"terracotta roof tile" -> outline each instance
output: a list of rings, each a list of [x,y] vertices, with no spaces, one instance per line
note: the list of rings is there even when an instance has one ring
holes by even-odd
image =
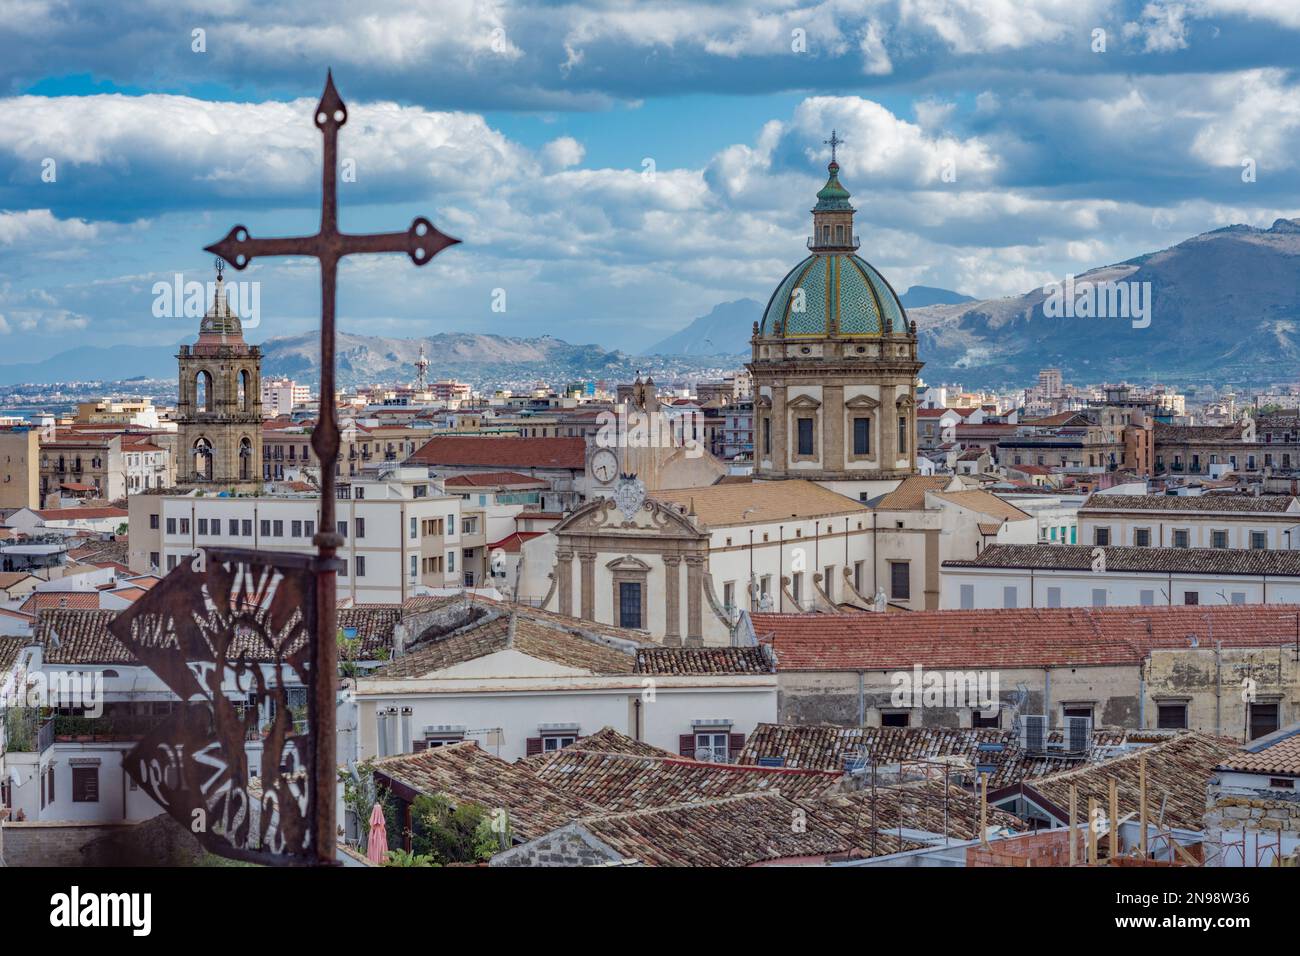
[[[582,437],[568,438],[560,437],[534,438],[438,436],[431,439],[411,456],[409,462],[427,464],[433,466],[477,466],[506,469],[523,467],[580,470],[585,469],[586,457],[586,442]]]
[[[1075,766],[1078,762],[1063,757],[1028,754],[1020,748],[1017,736],[1011,731],[987,728],[939,728],[843,727],[832,725],[787,725],[762,723],[751,734],[737,760],[739,764],[756,765],[763,759],[781,759],[786,767],[826,770],[843,770],[847,760],[857,760],[863,749],[878,766],[915,763],[909,770],[925,769],[920,762],[933,761],[935,775],[947,764],[952,773],[970,775],[977,762],[995,765],[989,784],[999,788]],[[1126,738],[1123,731],[1094,731],[1094,747],[1113,747],[1123,744]],[[1002,752],[978,752],[979,744],[1003,744]],[[1060,741],[1060,733],[1054,731],[1049,740]]]
[[[625,858],[650,866],[737,867],[790,858],[819,857],[843,853],[849,848],[846,839],[818,820],[810,818],[802,828],[791,826],[799,807],[779,793],[753,794],[584,818],[579,825]]]
[[[622,753],[604,753],[578,749],[575,745],[550,753],[547,759],[531,766],[538,778],[551,786],[611,811],[635,810],[717,798],[752,792],[778,790],[791,799],[807,796],[819,796],[837,784],[841,774],[837,772],[791,769],[774,769],[733,764],[704,763],[681,757],[660,758]]]
[[[776,669],[767,647],[761,645],[754,647],[714,647],[710,648],[678,647],[647,647],[637,651],[636,673],[663,675],[754,674],[774,674]]]
[[[693,506],[699,520],[711,528],[780,521],[795,518],[809,519],[870,511],[865,505],[811,482],[800,479],[750,482],[741,493],[734,486],[723,484],[653,492],[652,498],[687,509]]]
[[[1145,756],[1149,807],[1151,795],[1156,794],[1163,811],[1164,826],[1202,830],[1208,784],[1217,766],[1236,755],[1236,745],[1230,741],[1194,732],[1190,732],[1102,763],[1089,764],[1024,783],[1023,787],[1026,797],[1055,808],[1058,816],[1068,813],[1070,786],[1077,787],[1078,805],[1087,808],[1089,797],[1096,797],[1100,806],[1107,807],[1109,802],[1109,780],[1117,779],[1119,812],[1121,816],[1139,809],[1139,760]]]
[[[919,510],[923,508],[926,492],[940,492],[952,482],[952,476],[913,476],[903,479],[899,486],[882,498],[875,506],[877,510]]]
[[[597,808],[570,793],[552,787],[518,764],[509,763],[481,749],[474,740],[381,759],[374,762],[376,778],[382,784],[392,787],[406,800],[417,794],[430,795],[443,794],[457,804],[475,803],[489,810],[504,808],[514,834],[518,839],[529,840],[565,825],[577,818],[596,812]]]
[[[19,607],[21,611],[33,614],[50,609],[69,608],[91,609],[100,607],[100,598],[98,592],[72,591],[32,591]]]
[[[1091,512],[1134,511],[1240,513],[1281,513],[1300,510],[1295,497],[1290,495],[1239,496],[1235,495],[1117,495],[1101,493],[1091,495],[1079,509],[1080,513]]]
[[[548,487],[548,482],[530,476],[508,471],[498,471],[482,473],[457,475],[446,479],[443,485],[448,488],[508,486],[512,487],[522,485],[541,487]]]
[[[1250,773],[1273,774],[1284,776],[1300,776],[1300,722],[1255,740],[1238,750],[1220,765],[1221,769]]]
[[[928,667],[1024,667],[1138,664],[1153,647],[1186,647],[1189,634],[1205,635],[1212,626],[1214,639],[1230,647],[1277,647],[1294,641],[1294,615],[1300,608],[1289,605],[1174,606],[1143,607],[1139,616],[1129,607],[1103,607],[917,611],[904,614],[754,614],[753,625],[758,638],[773,645],[779,672],[805,670],[856,670],[909,669],[917,664]]]
[[[1187,574],[1264,575],[1300,576],[1300,551],[1238,549],[1112,546],[1103,548],[1107,572],[1141,572]],[[950,560],[943,562],[943,568],[1001,568],[1085,571],[1092,568],[1094,546],[1087,545],[1031,544],[998,544],[988,546],[974,560]]]

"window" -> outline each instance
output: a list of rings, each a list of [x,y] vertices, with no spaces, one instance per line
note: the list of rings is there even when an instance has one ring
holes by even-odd
[[[1154,606],[1154,595],[1155,593],[1153,589],[1143,589],[1140,591],[1139,602],[1140,606]]]
[[[898,454],[903,455],[908,454],[908,430],[907,423],[908,421],[906,416],[900,416],[898,420],[898,446],[897,450]]]
[[[242,522],[242,533],[244,537],[252,537],[252,519],[244,519]]]
[[[345,539],[348,537],[347,522],[346,520],[341,520],[337,522],[337,529],[339,536]]]
[[[1268,545],[1266,532],[1252,531],[1250,534],[1250,548],[1253,550],[1262,550],[1267,549]]]
[[[1003,589],[1003,609],[1013,609],[1018,607],[1018,588],[1015,586],[1005,586]]]
[[[642,625],[642,584],[638,582],[621,581],[619,585],[619,625],[625,628],[640,629]]]
[[[797,454],[803,456],[814,456],[814,421],[810,418],[798,418],[797,423]]]
[[[1211,534],[1211,546],[1214,548],[1228,548],[1228,532],[1225,530],[1214,530]]]
[[[315,524],[314,520],[306,520],[304,523],[304,535],[309,538],[313,537],[315,533]]]
[[[1188,729],[1187,716],[1188,706],[1186,702],[1159,702],[1158,707],[1157,728],[1162,729]]]
[[[284,533],[284,524],[283,520],[273,520],[273,537],[282,537]]]
[[[1110,528],[1094,528],[1094,546],[1106,547],[1110,545]]]
[[[1199,605],[1199,592],[1195,591],[1186,591],[1184,594],[1184,605]]]
[[[228,519],[228,534],[231,536],[239,536],[239,521],[236,519]]]
[[[447,535],[456,535],[456,515],[452,514],[447,516]]]
[[[1047,590],[1047,607],[1052,608],[1061,608],[1061,587],[1049,587]]]
[[[544,752],[553,752],[575,743],[576,739],[575,735],[560,735],[552,734],[550,735],[544,735],[541,739]]]
[[[415,517],[410,517],[409,522],[409,539],[415,539],[418,537],[418,519]]]
[[[1173,531],[1173,547],[1178,548],[1189,548],[1189,532],[1185,529],[1177,529]]]
[[[1135,530],[1134,539],[1135,546],[1142,547],[1150,547],[1151,539],[1151,534],[1150,529],[1142,528]]]
[[[729,734],[725,732],[709,732],[695,734],[695,752],[694,756],[697,761],[717,763],[730,763],[729,746]]]
[[[271,523],[270,519],[261,519],[259,523],[261,536],[266,537],[271,536]]]
[[[906,562],[890,562],[891,598],[895,600],[910,600],[910,564]]]
[[[1001,714],[1000,710],[995,709],[991,716],[984,716],[982,711],[973,708],[971,718],[973,728],[1000,728],[1001,722]]]
[[[81,767],[75,766],[71,768],[72,774],[72,801],[80,803],[95,803],[99,801],[98,780],[98,767]]]
[[[190,519],[186,518],[181,518],[179,521],[179,529],[181,534],[189,534],[190,530]]]
[[[970,584],[962,584],[960,587],[960,605],[961,609],[974,609],[975,605],[974,590],[974,585]]]
[[[1230,603],[1234,605],[1242,605],[1246,604],[1246,592],[1232,592],[1231,594]]]
[[[160,556],[158,552],[150,552],[150,566],[155,570],[159,567],[160,561]]]
[[[764,454],[771,454],[771,421],[769,417],[762,420],[763,442],[763,450]]]
[[[881,727],[908,727],[910,724],[910,714],[906,711],[894,711],[892,712],[882,712],[881,717]]]
[[[359,555],[354,558],[355,564],[355,577],[364,577],[366,573],[365,557]]]
[[[853,455],[865,456],[870,454],[870,419],[866,417],[858,417],[853,419]]]
[[[1256,739],[1276,731],[1279,726],[1279,705],[1275,703],[1251,703],[1249,707],[1250,739]]]
[[[291,520],[291,536],[295,538],[301,537],[302,531],[302,520]]]
[[[199,518],[197,521],[197,533],[201,536],[206,536],[208,533],[208,521],[204,518]]]
[[[176,534],[177,530],[176,518],[166,518],[166,533],[170,535]]]
[[[723,589],[723,601],[724,607],[730,610],[735,607],[735,582],[725,582]]]
[[[863,573],[864,561],[857,561],[854,563],[853,574],[854,589],[860,593],[863,585]]]
[[[1092,720],[1093,716],[1093,707],[1090,705],[1071,705],[1063,708],[1063,717],[1080,717]]]
[[[1105,588],[1093,588],[1091,594],[1092,606],[1097,607],[1105,607],[1107,604],[1107,592]]]
[[[456,551],[448,551],[446,557],[446,565],[448,573],[454,573],[456,570]]]
[[[149,517],[149,526],[151,530],[157,530],[159,527],[159,515],[155,514],[151,514]]]
[[[355,527],[355,537],[358,539],[365,537],[365,519],[361,517],[356,518],[354,523]]]

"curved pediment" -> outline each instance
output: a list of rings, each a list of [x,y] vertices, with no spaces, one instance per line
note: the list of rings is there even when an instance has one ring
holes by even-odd
[[[647,497],[629,520],[611,498],[600,498],[589,502],[576,510],[553,528],[552,533],[560,536],[611,533],[643,533],[656,536],[698,539],[708,535],[675,505]]]

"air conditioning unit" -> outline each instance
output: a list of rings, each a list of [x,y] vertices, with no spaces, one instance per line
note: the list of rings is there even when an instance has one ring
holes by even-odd
[[[1092,721],[1091,717],[1067,716],[1064,720],[1064,728],[1063,737],[1064,749],[1067,753],[1078,754],[1087,753],[1091,747],[1092,735]]]
[[[1047,717],[1043,715],[1020,715],[1020,745],[1023,750],[1033,753],[1042,753],[1046,751],[1048,732]]]

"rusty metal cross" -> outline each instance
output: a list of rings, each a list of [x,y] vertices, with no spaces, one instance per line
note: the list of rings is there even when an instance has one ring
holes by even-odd
[[[338,129],[347,122],[347,110],[328,71],[326,85],[313,119],[324,140],[321,226],[315,235],[255,240],[244,226],[236,225],[224,239],[204,249],[219,256],[237,270],[244,270],[255,258],[273,256],[304,256],[319,259],[322,279],[321,358],[319,415],[311,443],[321,469],[320,494],[320,528],[312,541],[318,548],[317,613],[317,673],[313,675],[310,724],[320,754],[328,754],[335,746],[335,675],[337,668],[336,606],[336,551],[344,543],[335,526],[335,473],[340,439],[335,400],[335,309],[338,260],[352,254],[406,252],[417,266],[426,264],[442,250],[461,241],[441,233],[427,218],[417,217],[406,232],[361,235],[341,233],[337,227],[337,195],[336,182]],[[332,757],[315,761],[315,846],[321,863],[332,862],[336,840],[335,813],[336,761]]]

